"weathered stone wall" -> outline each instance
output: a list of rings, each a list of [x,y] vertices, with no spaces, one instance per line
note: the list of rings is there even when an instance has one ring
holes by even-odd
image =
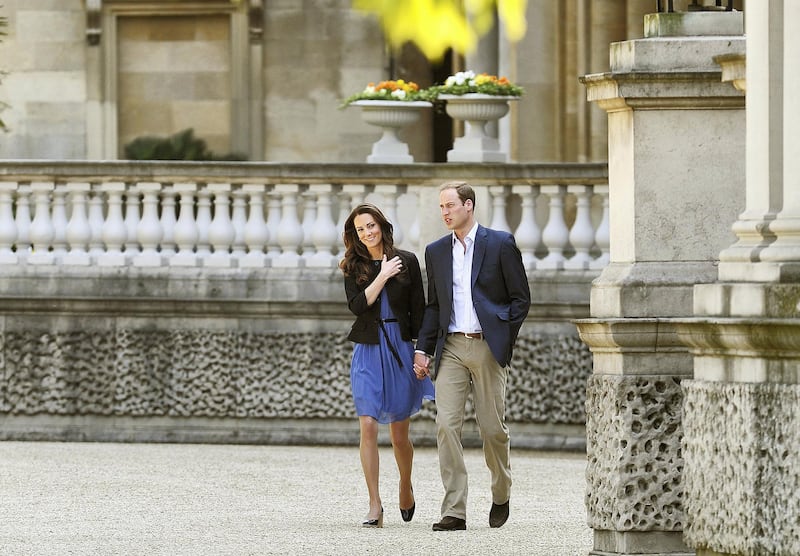
[[[252,272],[173,269],[156,276],[130,268],[123,272],[61,271],[55,275],[11,270],[0,274],[0,289],[6,293],[0,303],[0,439],[173,440],[247,442],[350,442],[358,428],[350,393],[349,368],[353,345],[345,338],[354,317],[347,312],[339,271],[324,269],[267,269]],[[591,355],[564,314],[547,316],[540,305],[525,324],[515,352],[507,397],[507,417],[517,446],[582,449],[585,385],[591,370]],[[415,421],[420,443],[433,443],[434,403],[426,403]],[[473,413],[470,406],[466,434],[477,443]],[[537,281],[532,288],[540,294],[548,285]],[[577,303],[573,311],[585,310],[585,304]],[[588,275],[582,289],[588,289]]]
[[[690,546],[712,550],[716,553],[791,555],[800,554],[800,475],[796,472],[800,467],[800,385],[771,383],[727,383],[693,380],[682,383],[685,395],[684,436],[684,482],[686,511],[693,518],[686,525],[684,534]]]
[[[684,465],[680,447],[682,394],[679,380],[664,376],[594,375],[589,380],[586,405],[587,425],[587,484],[587,512],[589,525],[596,530],[635,531],[680,531],[684,525],[682,470]]]

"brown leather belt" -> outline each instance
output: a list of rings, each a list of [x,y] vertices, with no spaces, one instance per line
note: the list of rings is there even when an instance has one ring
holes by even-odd
[[[483,333],[481,332],[472,333],[460,332],[451,332],[447,334],[449,335],[448,336],[458,335],[459,336],[463,336],[470,339],[483,339],[484,337]]]

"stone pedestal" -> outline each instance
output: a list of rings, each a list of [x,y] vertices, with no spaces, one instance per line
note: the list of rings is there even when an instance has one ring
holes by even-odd
[[[715,281],[717,253],[734,238],[729,226],[744,204],[744,96],[729,84],[722,82],[714,57],[744,49],[741,13],[648,15],[643,39],[611,44],[611,72],[583,77],[588,96],[609,114],[610,263],[592,285],[591,318],[576,322],[582,338],[593,351],[593,375],[587,387],[588,521],[594,532],[594,555],[693,554],[683,541],[685,518],[683,499],[682,412],[682,381],[692,377],[692,356],[680,341],[670,317],[692,316],[695,284]],[[737,34],[719,35],[717,29],[739,29]]]
[[[800,46],[800,18],[796,2],[780,1],[747,3],[746,81],[741,74],[743,57],[721,57],[718,62],[729,70],[729,80],[747,90],[746,207],[732,225],[738,239],[720,253],[719,281],[694,287],[694,318],[675,322],[680,340],[689,347],[694,357],[694,380],[684,382],[685,541],[703,556],[759,554],[800,555],[800,386],[800,192],[796,183],[800,170],[800,145],[795,138],[800,130],[800,107],[794,97],[800,83],[800,69],[793,61]]]

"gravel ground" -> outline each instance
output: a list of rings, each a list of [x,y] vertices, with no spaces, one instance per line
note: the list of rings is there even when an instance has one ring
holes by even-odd
[[[418,509],[412,523],[402,522],[397,505],[398,476],[390,448],[381,448],[381,486],[385,512],[384,529],[365,529],[359,525],[367,510],[367,496],[356,447],[245,446],[230,445],[0,442],[0,553],[4,556],[29,555],[167,555],[172,556],[298,554],[377,555],[464,554],[568,556],[588,554],[592,543],[584,509],[585,455],[512,450],[513,481],[510,519],[502,529],[488,528],[489,478],[480,450],[465,451],[471,481],[466,532],[433,532],[430,525],[438,519],[442,492],[435,449],[418,447],[415,458],[414,483]]]

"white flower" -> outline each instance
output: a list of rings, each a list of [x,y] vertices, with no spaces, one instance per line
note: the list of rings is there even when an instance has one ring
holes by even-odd
[[[397,89],[393,91],[392,90],[391,95],[393,97],[401,100],[406,97],[406,91],[401,89]]]
[[[369,85],[365,88],[364,93],[369,94],[374,94],[376,91],[375,87],[371,85]]]

